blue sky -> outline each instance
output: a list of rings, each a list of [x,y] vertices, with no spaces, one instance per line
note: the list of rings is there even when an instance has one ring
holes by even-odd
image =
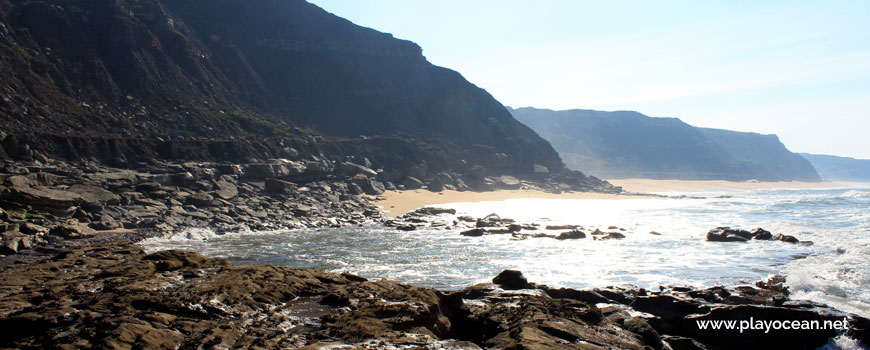
[[[561,109],[635,110],[651,116],[676,117],[697,126],[777,134],[791,151],[830,154],[870,159],[870,51],[870,1],[609,1],[545,0],[541,1],[491,0],[311,0],[316,5],[358,24],[418,43],[431,63],[456,70],[507,106]]]

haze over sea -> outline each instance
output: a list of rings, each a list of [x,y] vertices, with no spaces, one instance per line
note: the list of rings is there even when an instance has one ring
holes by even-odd
[[[618,200],[514,199],[498,202],[456,203],[438,206],[458,209],[457,215],[482,217],[492,213],[524,223],[537,223],[541,225],[581,224],[588,232],[595,228],[611,232],[610,225],[624,229],[625,239],[600,241],[591,239],[559,240],[544,238],[512,239],[510,235],[460,236],[459,230],[432,228],[406,232],[378,225],[302,231],[246,232],[217,236],[206,230],[187,231],[170,238],[152,239],[143,243],[149,251],[164,249],[192,249],[214,257],[225,257],[238,264],[260,263],[353,272],[372,278],[388,278],[421,286],[454,289],[489,280],[503,269],[520,269],[531,281],[552,286],[587,287],[630,285],[654,289],[661,285],[688,285],[697,287],[751,283],[774,274],[785,274],[794,299],[806,299],[831,305],[845,311],[870,317],[870,184],[847,188],[735,190],[695,192],[667,192],[669,196],[688,195],[684,198],[651,198]],[[705,233],[718,225],[747,229],[762,227],[775,233],[794,235],[802,241],[814,241],[811,246],[769,241],[751,241],[747,243],[705,242]]]

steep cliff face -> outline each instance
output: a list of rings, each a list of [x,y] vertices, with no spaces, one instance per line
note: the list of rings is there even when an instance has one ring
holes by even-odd
[[[639,113],[626,111],[606,112],[587,110],[556,111],[531,108],[512,109],[514,116],[550,141],[559,152],[569,167],[606,178],[706,179],[747,180],[789,180],[818,181],[819,177],[814,168],[804,159],[786,149],[775,135],[764,135],[723,130],[696,128],[675,118],[652,118]]]
[[[0,130],[7,134],[33,133],[82,137],[138,139],[150,144],[174,137],[194,137],[211,139],[326,136],[325,141],[365,137],[400,138],[422,150],[433,148],[457,155],[457,163],[475,163],[506,172],[532,171],[534,163],[556,170],[562,168],[561,160],[549,144],[516,120],[491,96],[453,71],[430,64],[417,44],[350,23],[302,0],[24,0],[20,1],[0,0],[0,77]]]
[[[818,170],[819,174],[824,180],[833,181],[843,181],[870,182],[870,159],[859,159],[827,155],[801,153],[800,155],[807,159]]]

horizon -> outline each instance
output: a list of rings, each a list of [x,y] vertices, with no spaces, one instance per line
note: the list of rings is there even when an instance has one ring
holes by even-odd
[[[635,111],[653,117],[676,117],[693,126],[777,135],[789,150],[798,153],[824,154],[870,160],[870,141],[863,134],[869,129],[870,91],[870,38],[862,34],[870,31],[870,3],[839,1],[834,4],[775,1],[756,3],[669,1],[663,4],[628,1],[609,3],[576,2],[560,0],[534,4],[517,1],[477,1],[470,3],[453,0],[434,3],[395,1],[310,0],[314,4],[353,23],[418,43],[429,62],[460,72],[468,81],[490,92],[500,103],[514,108],[531,107],[556,110],[579,109]]]

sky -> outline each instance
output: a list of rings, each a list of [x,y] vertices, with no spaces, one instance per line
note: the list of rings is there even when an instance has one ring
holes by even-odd
[[[774,134],[792,151],[870,159],[870,1],[725,1],[703,0],[674,1],[494,0],[308,0],[326,10],[351,21],[419,44],[430,63],[458,71],[469,81],[486,90],[505,106],[557,109],[635,110],[654,117],[676,117],[696,126]]]

